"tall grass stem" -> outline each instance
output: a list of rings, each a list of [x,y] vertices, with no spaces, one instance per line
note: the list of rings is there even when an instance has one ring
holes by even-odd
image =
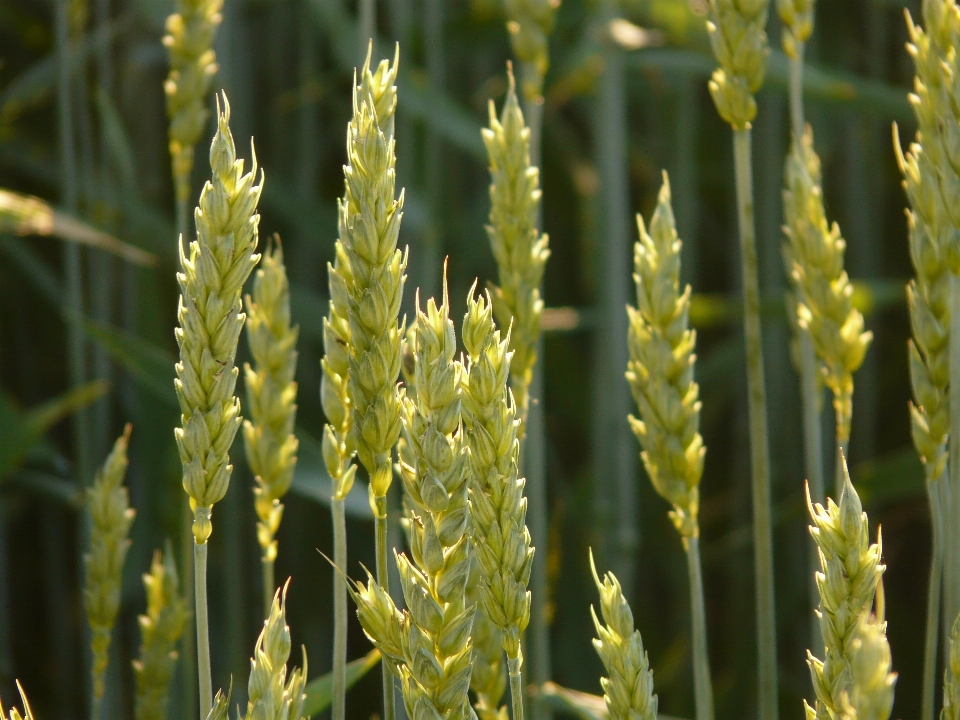
[[[688,571],[690,588],[694,677],[696,712],[696,720],[714,720],[714,706],[707,639],[703,582],[699,542],[699,536],[693,536],[686,541]]]
[[[928,585],[924,654],[921,720],[935,720],[935,703],[938,657],[939,621],[942,580],[943,556],[943,520],[940,499],[944,479],[941,475],[936,481],[926,483],[932,527],[932,557]]]
[[[523,696],[522,673],[521,667],[522,663],[522,655],[514,658],[508,658],[508,673],[511,692],[512,712],[512,720],[524,720]]]
[[[200,720],[206,720],[213,703],[212,681],[210,655],[207,591],[207,569],[208,543],[200,544],[194,541],[194,560],[195,580],[194,584],[195,598],[195,610],[197,637],[197,657],[199,688],[199,698]],[[201,507],[198,511],[205,510]]]
[[[804,44],[797,41],[795,50],[796,56],[790,59],[789,70],[789,99],[791,123],[791,129],[794,136],[799,139],[803,137],[805,125],[802,85],[804,49]]]
[[[824,490],[821,415],[822,389],[818,383],[817,372],[817,361],[812,340],[805,330],[798,328],[800,347],[802,408],[804,435],[804,456],[805,472],[811,497],[814,503],[824,503]],[[808,546],[810,608],[815,609],[819,603],[819,591],[816,585],[815,574],[819,569],[819,560],[815,547],[811,540]],[[818,623],[811,621],[811,650],[819,653],[823,646]]]
[[[375,553],[377,582],[389,595],[388,540],[388,523],[387,500],[386,496],[376,497],[375,528],[375,536],[376,540]],[[395,698],[393,676],[385,657],[381,663],[384,710],[384,720],[395,720]],[[343,548],[347,547],[344,541]]]
[[[334,561],[336,569],[333,575],[334,589],[334,618],[332,698],[331,720],[345,720],[346,667],[347,651],[347,588],[345,578],[340,574],[347,571],[347,542],[344,499],[334,496],[331,501],[331,510],[333,527]]]
[[[960,276],[951,273],[950,288],[949,397],[950,428],[949,433],[949,482],[947,496],[949,500],[949,518],[945,526],[946,533],[945,537],[949,539],[949,546],[945,549],[947,593],[946,614],[947,622],[951,623],[960,610],[960,570],[957,566],[957,562],[960,557],[960,393],[953,390],[960,388]]]
[[[749,431],[750,435],[756,608],[759,717],[763,720],[776,720],[778,714],[777,697],[777,667],[772,534],[770,503],[770,480],[766,396],[761,332],[759,286],[754,214],[751,145],[751,131],[749,127],[734,130],[734,155],[741,252],[745,342],[746,348]]]

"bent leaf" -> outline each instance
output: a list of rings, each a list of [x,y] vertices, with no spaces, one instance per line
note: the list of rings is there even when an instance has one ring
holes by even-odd
[[[309,682],[305,689],[306,697],[303,707],[303,717],[309,718],[322,712],[329,707],[332,701],[332,674],[328,673]],[[380,662],[380,652],[374,648],[365,656],[346,664],[346,689],[350,688]]]

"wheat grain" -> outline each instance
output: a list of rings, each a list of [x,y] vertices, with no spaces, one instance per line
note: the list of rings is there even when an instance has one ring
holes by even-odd
[[[593,644],[609,676],[600,679],[604,694],[604,700],[611,720],[656,720],[659,700],[654,692],[653,675],[640,633],[635,629],[633,614],[617,579],[612,572],[607,572],[601,580],[597,572],[591,549],[590,556],[591,571],[599,592],[602,624],[591,604],[591,614],[598,638],[593,639]]]
[[[277,589],[273,598],[271,608],[255,646],[254,654],[250,662],[247,711],[244,720],[300,720],[303,716],[304,690],[307,673],[307,662],[306,649],[302,650],[303,663],[301,668],[295,669],[288,674],[287,665],[291,650],[290,630],[286,622],[286,598],[289,581],[281,588]]]
[[[113,629],[120,609],[123,565],[130,545],[129,534],[136,513],[129,505],[129,495],[123,484],[128,464],[127,452],[132,425],[127,424],[123,434],[116,441],[104,464],[97,474],[93,484],[87,491],[87,508],[91,523],[90,548],[84,559],[86,577],[83,595],[84,605],[91,634],[93,695],[95,707],[99,707],[104,693],[104,675],[109,662],[109,651]]]
[[[530,164],[530,130],[525,126],[523,114],[517,101],[514,81],[511,73],[507,97],[498,120],[492,100],[489,106],[489,128],[483,130],[483,138],[488,154],[492,182],[490,188],[491,207],[487,231],[499,273],[499,286],[490,284],[494,312],[500,325],[511,328],[511,385],[518,407],[522,437],[528,412],[530,385],[535,364],[543,303],[539,291],[546,261],[549,257],[548,236],[537,231],[537,218],[540,204],[539,169]]]
[[[166,720],[169,687],[178,659],[177,646],[186,626],[189,614],[186,603],[180,593],[179,582],[171,548],[168,542],[165,552],[158,551],[154,554],[150,570],[143,578],[147,601],[146,613],[138,618],[141,635],[140,657],[133,664],[136,680],[135,720]]]
[[[246,296],[247,315],[247,335],[255,367],[246,364],[244,369],[248,403],[252,419],[243,423],[243,435],[247,459],[256,481],[254,506],[258,517],[257,537],[261,547],[264,576],[265,606],[268,612],[275,589],[273,568],[277,553],[276,534],[279,528],[284,508],[280,501],[291,485],[297,461],[298,441],[293,431],[296,417],[297,384],[294,380],[297,360],[296,345],[300,329],[291,326],[290,315],[289,285],[283,260],[283,251],[278,242],[265,251],[254,281],[253,296]]]

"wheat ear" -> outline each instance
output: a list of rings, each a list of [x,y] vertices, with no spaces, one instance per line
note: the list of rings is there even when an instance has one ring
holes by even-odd
[[[710,19],[707,28],[714,54],[719,64],[709,83],[709,89],[719,115],[732,126],[741,257],[749,423],[750,432],[756,608],[759,717],[763,720],[776,720],[778,713],[778,689],[772,539],[770,508],[770,476],[765,384],[760,315],[760,303],[752,174],[751,125],[758,111],[754,95],[762,87],[769,51],[765,30],[769,0],[710,0]]]
[[[838,718],[843,714],[845,705],[843,697],[851,692],[851,678],[849,670],[852,662],[850,639],[854,636],[861,618],[871,610],[884,567],[881,563],[882,542],[878,531],[877,543],[870,544],[868,520],[855,489],[849,478],[844,460],[842,466],[845,476],[845,483],[839,505],[829,498],[826,506],[811,503],[808,495],[808,507],[813,523],[809,530],[819,550],[821,571],[815,576],[821,599],[817,613],[824,645],[824,657],[821,661],[808,652],[808,661],[816,697],[817,718]]]
[[[109,661],[109,652],[113,630],[120,607],[123,569],[130,543],[129,534],[136,513],[129,505],[129,495],[123,484],[128,465],[127,451],[132,426],[128,424],[97,474],[93,484],[87,491],[87,505],[91,526],[89,552],[84,556],[85,580],[83,595],[84,605],[91,634],[93,697],[94,719],[98,717],[105,689],[104,677]]]
[[[169,686],[178,660],[177,645],[185,629],[189,614],[185,600],[180,593],[179,582],[172,554],[172,549],[168,543],[165,552],[158,551],[154,554],[150,570],[143,578],[147,601],[146,613],[138,618],[141,634],[140,656],[133,664],[136,680],[135,720],[166,720]]]
[[[265,613],[270,613],[275,588],[274,565],[277,553],[276,534],[279,528],[284,508],[280,501],[291,485],[297,461],[298,441],[293,431],[297,412],[297,385],[294,379],[296,369],[298,328],[291,326],[290,314],[289,285],[279,240],[267,249],[255,276],[252,296],[246,296],[248,342],[255,365],[246,364],[244,368],[247,399],[252,419],[243,423],[243,435],[247,460],[256,480],[254,508],[259,519],[257,534],[262,553]]]
[[[302,649],[303,666],[288,673],[287,664],[291,650],[291,638],[285,615],[289,579],[282,588],[278,588],[273,597],[270,610],[264,622],[264,626],[256,642],[253,656],[250,662],[250,672],[248,682],[248,700],[245,720],[299,720],[303,717],[304,691],[307,673],[307,661],[306,650]]]
[[[507,26],[514,55],[521,62],[523,71],[523,87],[525,98],[536,99],[542,94],[543,84],[549,65],[549,38],[555,23],[555,14],[560,4],[560,0],[505,0],[505,9],[507,17]]]
[[[399,612],[382,586],[370,577],[367,586],[357,585],[353,591],[362,627],[401,680],[406,711],[411,718],[439,717],[460,720],[474,717],[468,696],[472,670],[472,646],[470,638],[475,608],[466,602],[465,589],[472,559],[472,548],[469,535],[470,513],[467,490],[467,454],[461,423],[461,366],[455,359],[456,341],[444,284],[444,298],[439,308],[431,298],[424,313],[417,300],[417,318],[412,346],[416,395],[403,397],[402,411],[405,451],[399,464],[409,510],[408,533],[412,555],[396,554],[407,610]]]
[[[617,579],[612,572],[607,572],[601,580],[597,572],[591,549],[590,554],[591,570],[600,595],[601,621],[592,605],[591,614],[598,637],[593,640],[593,644],[608,674],[600,680],[604,693],[604,700],[611,720],[657,720],[658,698],[654,692],[653,675],[640,633],[635,629],[633,614]]]
[[[3,708],[2,702],[0,702],[0,720],[34,720],[34,716],[27,697],[19,681],[15,681],[20,696],[23,707],[23,713],[15,707],[11,706],[8,711]]]
[[[958,720],[960,716],[960,616],[954,621],[949,638],[949,644],[944,673],[943,688],[943,707],[941,720]]]
[[[179,234],[188,235],[188,212],[191,188],[190,180],[194,163],[194,150],[205,129],[209,113],[207,107],[212,79],[218,69],[213,48],[214,37],[222,19],[220,12],[224,0],[177,0],[177,11],[167,18],[163,42],[167,49],[170,70],[164,85],[167,113],[170,123],[168,132]]]
[[[238,373],[234,363],[243,320],[241,289],[260,257],[256,253],[259,217],[256,210],[263,182],[255,184],[257,166],[254,152],[249,173],[243,175],[243,161],[238,159],[229,125],[229,104],[224,94],[222,112],[218,105],[218,129],[210,148],[211,178],[203,189],[195,216],[197,235],[186,250],[180,242],[180,271],[177,276],[181,289],[176,336],[180,351],[175,383],[182,413],[181,427],[174,431],[183,467],[183,485],[194,511],[195,595],[201,718],[206,718],[213,705],[212,681],[210,674],[206,592],[207,542],[212,531],[211,514],[213,505],[226,495],[232,470],[228,453],[240,424],[240,403],[234,392]]]
[[[691,287],[680,289],[680,254],[682,245],[675,228],[668,176],[664,173],[664,180],[648,232],[641,215],[637,219],[640,240],[634,247],[634,277],[636,288],[637,308],[628,307],[629,323],[628,345],[630,358],[626,375],[640,413],[640,419],[629,416],[630,424],[643,449],[642,458],[649,477],[658,493],[673,506],[670,516],[682,539],[688,562],[691,598],[694,677],[698,720],[712,720],[714,714],[708,657],[698,525],[699,489],[706,451],[698,429],[700,412],[699,389],[694,379],[696,333],[688,328]]]

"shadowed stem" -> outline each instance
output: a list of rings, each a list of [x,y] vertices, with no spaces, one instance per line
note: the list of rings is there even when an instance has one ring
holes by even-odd
[[[841,438],[837,437],[837,449],[835,461],[835,497],[841,497],[845,481],[845,475],[844,470],[845,460],[848,456],[849,444],[849,438]],[[839,425],[840,419],[838,416],[837,420]]]
[[[777,666],[770,494],[769,459],[765,382],[761,332],[759,288],[755,231],[751,158],[751,129],[747,128],[734,130],[734,153],[741,252],[745,342],[746,350],[749,429],[750,433],[756,606],[758,657],[758,700],[760,720],[777,720]]]
[[[947,494],[950,509],[945,528],[945,538],[949,538],[949,543],[945,549],[946,573],[946,605],[944,609],[949,623],[956,617],[960,608],[960,573],[956,564],[960,556],[960,393],[954,390],[960,388],[960,276],[952,273],[950,281],[949,391],[950,428],[949,433],[949,482]]]
[[[522,675],[521,673],[522,659],[522,653],[518,657],[512,658],[508,657],[508,671],[512,705],[512,720],[524,720]]]
[[[377,582],[383,590],[389,593],[388,543],[388,524],[387,501],[386,496],[375,498],[376,506],[375,510],[376,566]],[[395,700],[393,676],[385,658],[381,662],[383,696],[384,704],[384,720],[395,720]]]
[[[273,594],[276,588],[275,581],[275,562],[264,557],[262,561],[263,595],[265,612],[263,616],[268,617],[272,608],[272,604]]]
[[[931,481],[926,484],[932,527],[932,555],[928,586],[923,675],[921,720],[935,720],[935,700],[938,654],[940,597],[942,581],[943,551],[943,518],[940,500],[945,480],[943,476]]]
[[[195,597],[195,609],[197,636],[197,650],[199,689],[200,720],[206,720],[212,706],[213,700],[210,655],[208,614],[207,593],[207,567],[208,543],[198,544],[195,539],[194,543]],[[203,508],[197,508],[197,514],[205,511],[209,514],[209,509]]]
[[[344,503],[344,499],[334,496],[331,501],[331,508],[334,536],[334,563],[336,567],[333,578],[334,586],[334,623],[332,685],[332,720],[345,720],[346,667],[347,649],[347,588],[345,579],[341,573],[347,570],[347,541]]]
[[[714,704],[712,690],[706,629],[705,608],[699,541],[699,537],[695,536],[685,540],[690,589],[693,651],[693,663],[696,711],[696,720],[714,720]]]

